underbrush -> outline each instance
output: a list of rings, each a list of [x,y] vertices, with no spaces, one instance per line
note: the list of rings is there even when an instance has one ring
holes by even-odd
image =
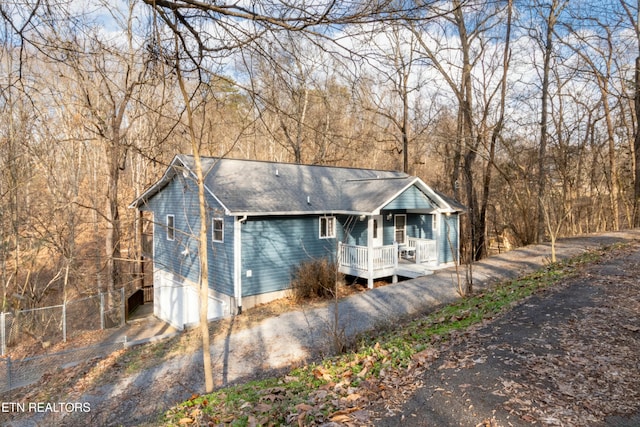
[[[601,250],[589,252],[562,262],[551,264],[540,270],[526,276],[499,284],[488,290],[467,297],[411,321],[397,322],[358,338],[351,352],[294,370],[285,376],[247,383],[223,389],[204,396],[196,396],[168,411],[163,422],[167,425],[182,425],[194,423],[198,425],[222,424],[235,426],[292,424],[307,425],[347,421],[351,413],[367,406],[367,402],[379,398],[384,389],[408,386],[417,378],[416,370],[428,365],[438,358],[438,347],[472,326],[495,318],[526,298],[576,274],[580,266],[598,261],[606,251]]]
[[[342,274],[338,273],[337,266],[335,263],[325,258],[319,258],[300,263],[292,269],[292,278],[291,287],[294,300],[298,302],[316,298],[320,298],[329,299],[334,297],[338,286],[343,281]]]

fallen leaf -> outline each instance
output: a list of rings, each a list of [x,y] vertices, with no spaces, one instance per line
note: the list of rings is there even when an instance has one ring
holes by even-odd
[[[263,403],[259,403],[253,406],[255,412],[260,413],[265,413],[267,412],[271,409],[271,405],[270,405]]]
[[[345,423],[349,421],[350,421],[350,417],[348,415],[340,414],[339,415],[333,416],[330,418],[332,422],[341,423]]]
[[[351,402],[357,401],[359,398],[360,400],[361,395],[357,393],[356,393],[348,395],[345,399],[348,401]]]
[[[337,417],[350,414],[357,411],[361,409],[360,407],[355,407],[351,408],[347,408],[334,412],[331,416],[332,421],[335,421],[333,417]]]
[[[424,365],[429,364],[436,360],[439,356],[438,351],[432,348],[428,348],[424,350],[413,355],[412,358],[418,365]]]
[[[449,360],[447,361],[446,361],[437,369],[441,370],[448,369],[453,369],[457,367],[457,363],[455,361]]]
[[[327,370],[320,366],[313,369],[313,375],[318,379],[323,379],[326,381],[330,381],[332,377],[331,376]]]
[[[307,412],[313,409],[313,406],[309,405],[305,403],[301,403],[295,406],[295,408],[299,411],[303,412]]]

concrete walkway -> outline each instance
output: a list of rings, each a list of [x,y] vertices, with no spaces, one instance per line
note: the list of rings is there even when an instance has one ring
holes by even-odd
[[[232,322],[222,338],[216,339],[211,347],[214,364],[214,380],[217,387],[252,378],[281,369],[286,370],[330,352],[334,305],[323,308],[293,311],[265,320],[253,328],[235,331]],[[138,425],[142,423],[152,424],[155,417],[177,402],[189,398],[192,393],[203,393],[202,353],[198,352],[173,359],[158,366],[135,374],[110,384],[105,384],[81,396],[77,396],[77,400],[91,404],[91,420],[80,414],[66,415],[63,420],[46,420],[48,424],[83,422],[104,425]],[[428,276],[378,288],[348,297],[339,302],[339,330],[343,330],[348,338],[400,317],[427,311],[458,298],[455,268],[447,268]],[[550,244],[541,244],[515,250],[473,264],[474,289],[481,289],[492,283],[519,276],[543,267],[551,256]],[[563,259],[577,255],[591,249],[614,244],[640,240],[640,229],[560,240],[556,245],[557,257]],[[18,422],[14,425],[33,425],[29,422],[43,422],[32,418],[25,423]]]

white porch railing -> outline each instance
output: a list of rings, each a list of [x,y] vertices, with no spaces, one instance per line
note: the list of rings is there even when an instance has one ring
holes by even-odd
[[[411,237],[407,237],[407,245],[406,249],[415,252],[415,263],[433,262],[437,261],[437,248],[435,240],[423,239]]]
[[[399,271],[399,248],[397,244],[373,247],[371,251],[365,246],[354,245],[339,243],[338,254],[339,272],[368,279],[368,286],[373,289],[373,280],[381,277],[396,276]],[[411,254],[414,262],[418,264],[427,263],[437,264],[437,246],[435,240],[431,240],[408,237],[406,243],[401,249],[403,253]],[[423,268],[417,276],[425,274],[426,270]],[[408,267],[403,267],[402,272],[406,273]]]
[[[373,262],[374,270],[392,268],[397,266],[398,254],[398,250],[396,245],[387,245],[389,246],[375,247],[373,249]]]
[[[340,266],[350,268],[365,273],[369,271],[369,255],[368,247],[362,246],[339,243],[339,262]],[[372,248],[372,255],[371,264],[374,274],[378,271],[383,271],[397,267],[398,257],[398,252],[397,245],[389,245]]]
[[[339,266],[347,266],[357,270],[367,271],[368,265],[368,248],[364,246],[351,245],[339,243]]]

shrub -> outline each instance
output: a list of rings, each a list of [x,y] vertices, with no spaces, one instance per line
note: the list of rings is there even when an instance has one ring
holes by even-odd
[[[325,258],[321,258],[303,262],[292,268],[292,288],[294,299],[297,301],[319,297],[322,298],[332,298],[335,292],[337,283],[341,280],[341,274],[337,272],[337,267],[335,263]]]

